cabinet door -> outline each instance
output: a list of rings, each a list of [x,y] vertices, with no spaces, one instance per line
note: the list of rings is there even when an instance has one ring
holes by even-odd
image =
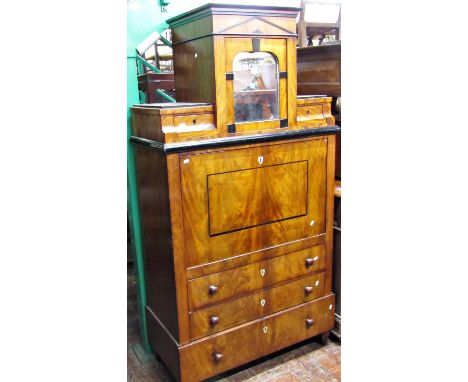
[[[186,263],[189,267],[203,264],[314,236],[325,232],[325,225],[327,138],[318,138],[295,142],[268,144],[249,148],[239,149],[232,148],[197,154],[180,154],[180,162]]]
[[[287,40],[283,38],[226,38],[224,43],[226,55],[225,61],[227,77],[226,86],[227,118],[228,126],[235,126],[230,132],[239,132],[257,130],[276,129],[281,127],[281,120],[287,120],[287,78],[279,73],[287,73]]]

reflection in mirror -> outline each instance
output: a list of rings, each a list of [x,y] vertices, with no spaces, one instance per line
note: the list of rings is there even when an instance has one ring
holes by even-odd
[[[266,52],[241,52],[236,55],[233,60],[234,88],[234,101],[235,123],[278,119],[279,99],[279,94],[278,90],[279,78],[277,59],[273,54]]]

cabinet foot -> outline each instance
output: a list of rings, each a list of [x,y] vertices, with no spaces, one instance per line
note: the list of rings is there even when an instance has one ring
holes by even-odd
[[[328,343],[328,339],[330,335],[330,331],[327,331],[321,334],[317,337],[319,343],[323,346],[327,345]]]

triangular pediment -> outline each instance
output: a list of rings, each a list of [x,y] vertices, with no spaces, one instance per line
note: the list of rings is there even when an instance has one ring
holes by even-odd
[[[218,33],[225,34],[245,34],[284,35],[295,35],[295,33],[290,31],[283,27],[269,20],[259,17],[254,16],[252,17],[225,28],[219,31]]]

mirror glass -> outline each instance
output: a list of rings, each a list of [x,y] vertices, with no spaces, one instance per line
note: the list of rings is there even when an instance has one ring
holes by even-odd
[[[234,57],[233,64],[233,75],[235,123],[271,120],[279,118],[279,83],[278,62],[276,58],[273,54],[266,52],[241,52]]]

